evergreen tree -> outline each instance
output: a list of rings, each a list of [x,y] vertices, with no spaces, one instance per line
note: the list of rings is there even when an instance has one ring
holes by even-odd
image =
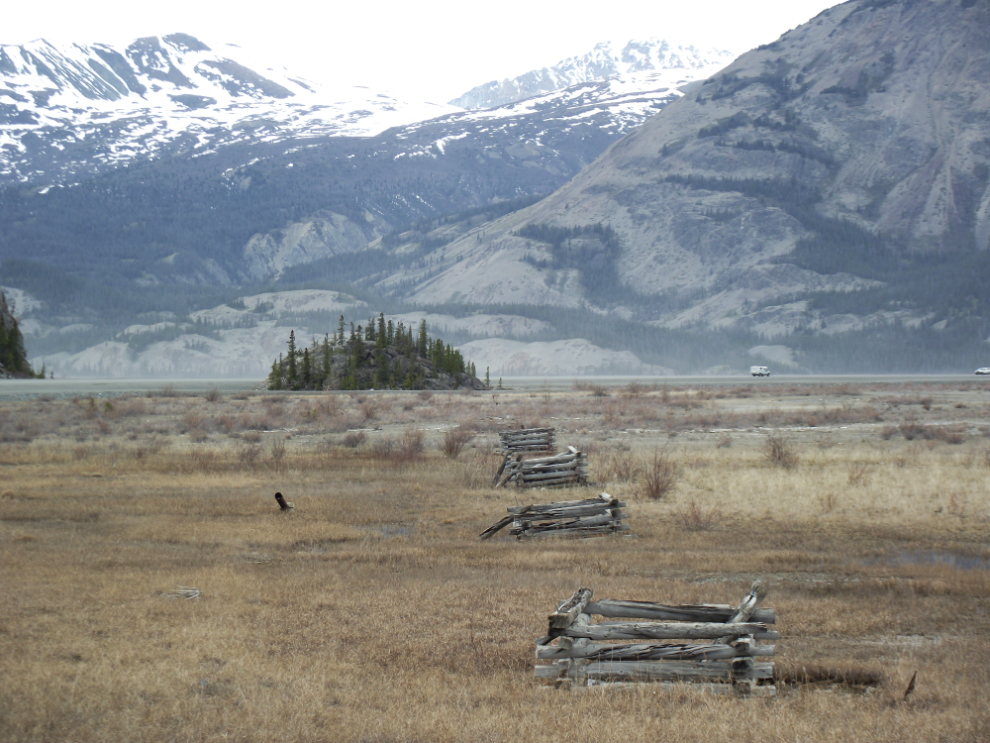
[[[308,348],[303,350],[303,356],[301,368],[301,384],[304,389],[310,388],[312,381],[312,367],[310,354]]]
[[[424,318],[420,324],[419,328],[418,345],[418,352],[420,356],[427,357],[429,351],[428,346],[427,324]]]
[[[323,353],[322,367],[320,377],[320,386],[323,387],[330,378],[332,371],[332,351],[329,342],[329,337],[325,334],[322,351]]]
[[[294,329],[291,330],[288,342],[287,371],[287,383],[290,388],[295,388],[297,380],[296,347]]]
[[[267,388],[270,390],[282,390],[282,372],[280,364],[281,358],[277,361],[273,361],[272,368],[269,375]]]

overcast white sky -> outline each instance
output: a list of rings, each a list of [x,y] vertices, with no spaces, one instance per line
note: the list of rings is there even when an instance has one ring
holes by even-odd
[[[599,41],[669,36],[705,48],[718,47],[739,53],[768,42],[837,3],[833,0],[600,0],[502,0],[480,3],[461,0],[424,0],[398,3],[392,0],[247,2],[107,0],[50,1],[6,3],[0,21],[0,44],[20,44],[40,38],[61,42],[128,42],[138,37],[182,32],[192,34],[216,49],[234,42],[254,56],[315,80],[345,84],[359,84],[391,92],[403,98],[446,101],[481,83],[517,75],[590,50]]]

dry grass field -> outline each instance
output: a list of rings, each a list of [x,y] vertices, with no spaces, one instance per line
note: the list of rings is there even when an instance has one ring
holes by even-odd
[[[981,383],[851,387],[767,384],[693,389],[641,386],[485,394],[386,393],[179,395],[167,388],[151,396],[0,402],[0,741],[716,741],[990,741],[990,387]],[[744,699],[684,689],[553,689],[533,682],[534,644],[556,602],[585,584],[600,598],[736,604],[757,577],[767,582],[780,633],[778,668],[792,674],[808,668],[878,671],[883,683],[867,689],[824,682],[781,685],[776,699]],[[625,499],[632,538],[480,542],[476,536],[511,505],[592,496],[604,489]],[[499,428],[556,425],[559,443],[587,450],[595,488],[559,491],[491,490]],[[673,475],[651,493],[648,487],[657,453],[671,463]],[[277,489],[296,504],[283,516],[272,497]],[[200,589],[198,599],[168,597],[181,585]],[[905,686],[917,670],[916,690],[904,700]],[[458,434],[469,442],[454,456]]]

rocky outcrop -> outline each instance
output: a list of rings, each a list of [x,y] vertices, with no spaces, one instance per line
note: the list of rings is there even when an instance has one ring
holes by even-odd
[[[365,249],[370,241],[381,235],[380,225],[370,213],[365,212],[365,224],[359,225],[339,213],[322,212],[310,219],[290,224],[283,229],[252,236],[243,250],[245,270],[252,279],[278,278],[286,268],[341,254]]]
[[[465,357],[471,359],[479,370],[487,370],[491,378],[506,376],[528,376],[547,377],[616,374],[658,375],[674,373],[668,369],[644,363],[631,352],[605,349],[579,338],[548,342],[535,342],[529,343],[505,339],[489,339],[473,341],[458,347]]]

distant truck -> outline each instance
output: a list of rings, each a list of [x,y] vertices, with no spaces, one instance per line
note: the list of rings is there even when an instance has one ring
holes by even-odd
[[[750,370],[751,376],[758,377],[769,377],[770,373],[769,368],[765,366],[751,366]]]

